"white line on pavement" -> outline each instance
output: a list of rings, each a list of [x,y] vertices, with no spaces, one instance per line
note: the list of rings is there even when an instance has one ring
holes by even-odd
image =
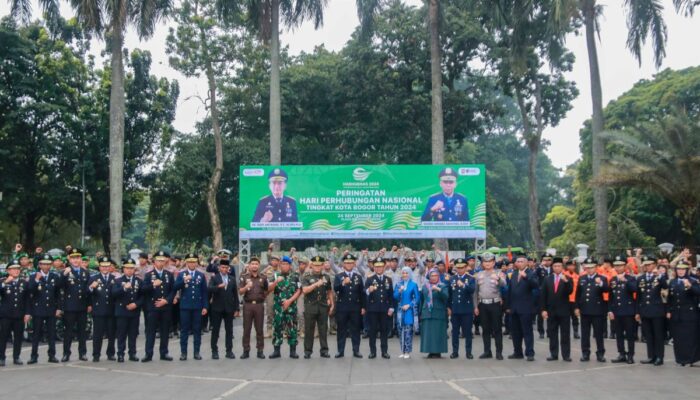
[[[221,400],[226,397],[230,396],[246,387],[248,385],[252,383],[251,381],[243,381],[243,382],[235,386],[229,390],[223,393],[219,396],[211,400]]]
[[[479,400],[479,398],[468,391],[453,381],[449,380],[451,381],[446,381],[447,385],[461,394],[470,400]]]

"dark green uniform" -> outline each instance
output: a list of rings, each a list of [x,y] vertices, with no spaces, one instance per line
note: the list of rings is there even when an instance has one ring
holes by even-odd
[[[332,290],[332,285],[330,276],[324,273],[318,274],[310,273],[303,276],[302,283],[302,287],[306,287],[314,284],[320,280],[324,280],[325,284],[304,295],[304,306],[305,310],[304,314],[305,322],[304,353],[307,358],[312,353],[315,328],[318,323],[319,338],[322,356],[327,356],[328,352],[327,336],[329,307],[327,293]]]
[[[273,307],[274,312],[273,325],[273,346],[280,346],[286,333],[289,346],[296,346],[298,341],[297,310],[296,300],[289,306],[286,311],[283,308],[283,302],[291,298],[300,289],[301,285],[299,275],[293,271],[287,274],[275,273],[276,276],[280,276],[285,279],[277,284],[274,290]]]

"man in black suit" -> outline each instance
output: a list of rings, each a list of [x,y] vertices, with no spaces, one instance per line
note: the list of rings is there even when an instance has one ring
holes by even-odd
[[[563,272],[563,260],[558,257],[554,257],[552,261],[552,274],[546,277],[543,282],[540,292],[540,306],[542,319],[547,321],[547,325],[549,338],[550,356],[546,361],[553,361],[558,359],[559,351],[559,334],[561,334],[561,354],[564,361],[570,362],[570,312],[569,297],[573,289],[573,283]]]
[[[534,361],[534,350],[533,317],[536,313],[535,297],[532,291],[539,286],[539,278],[535,272],[527,268],[527,259],[525,255],[517,255],[515,261],[515,266],[517,270],[513,272],[508,282],[508,299],[507,297],[508,310],[511,315],[511,329],[514,351],[508,358],[511,359],[520,359],[527,357],[527,361]],[[525,344],[525,353],[523,356],[523,340]]]
[[[227,259],[221,259],[218,266],[219,270],[209,281],[209,292],[211,295],[210,317],[212,326],[211,335],[212,359],[218,359],[218,340],[222,319],[224,323],[226,358],[232,359],[236,358],[232,350],[233,344],[233,318],[239,315],[240,305],[238,295],[238,291],[235,276],[230,274],[230,261]]]

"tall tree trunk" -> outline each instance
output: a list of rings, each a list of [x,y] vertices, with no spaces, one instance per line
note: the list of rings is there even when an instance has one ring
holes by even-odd
[[[524,131],[523,135],[529,150],[528,169],[528,202],[530,233],[531,239],[536,251],[539,252],[545,250],[545,245],[540,222],[538,193],[537,190],[537,164],[540,146],[541,134],[543,128],[542,123],[540,95],[540,89],[536,81],[536,103],[534,108],[536,113],[537,127],[533,127],[528,114],[526,105],[520,90],[516,89],[516,97],[521,116]]]
[[[279,0],[271,0],[271,34],[270,47],[271,65],[270,88],[270,165],[281,165],[281,105],[280,82],[280,62],[279,11]]]
[[[602,90],[595,37],[595,0],[585,0],[583,4],[583,12],[585,24],[591,87],[592,107],[592,166],[593,180],[599,176],[601,166],[605,158],[605,145],[603,139],[600,137],[604,127],[604,121],[602,99]],[[594,193],[595,231],[596,237],[595,252],[598,257],[607,256],[609,251],[608,246],[608,221],[607,186],[596,186],[592,188]]]
[[[23,239],[25,247],[24,250],[27,254],[33,254],[36,247],[35,244],[35,226],[37,218],[34,212],[28,212],[24,217],[22,224],[22,231],[24,237]]]
[[[442,97],[442,84],[441,53],[439,31],[439,0],[430,0],[429,7],[429,24],[431,71],[431,151],[433,164],[444,164],[444,137],[443,120]],[[448,239],[441,238],[435,240],[435,246],[443,251],[448,251]]]
[[[120,260],[121,242],[123,218],[123,188],[124,150],[124,122],[125,118],[124,71],[122,50],[123,44],[123,33],[120,28],[115,28],[112,33],[111,44],[111,75],[109,145],[109,177],[110,209],[109,217],[110,239],[110,256],[115,260]]]
[[[216,84],[213,67],[211,61],[207,55],[206,73],[209,87],[209,96],[215,147],[215,166],[210,179],[207,192],[207,205],[209,213],[212,230],[212,237],[214,248],[218,250],[223,248],[222,230],[220,220],[217,202],[217,195],[223,170],[223,148],[216,94]],[[204,36],[202,30],[202,39]]]

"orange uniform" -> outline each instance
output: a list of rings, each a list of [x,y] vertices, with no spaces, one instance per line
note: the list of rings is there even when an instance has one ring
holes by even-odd
[[[564,270],[564,274],[572,280],[573,286],[573,290],[569,297],[569,302],[571,303],[575,303],[577,287],[578,286],[579,274],[575,272],[565,271]]]
[[[617,276],[617,274],[613,268],[609,268],[599,267],[596,272],[601,275],[605,276],[608,282],[609,285],[613,277]],[[608,302],[609,298],[609,294],[610,293],[607,292],[603,293],[603,298],[605,302]]]

